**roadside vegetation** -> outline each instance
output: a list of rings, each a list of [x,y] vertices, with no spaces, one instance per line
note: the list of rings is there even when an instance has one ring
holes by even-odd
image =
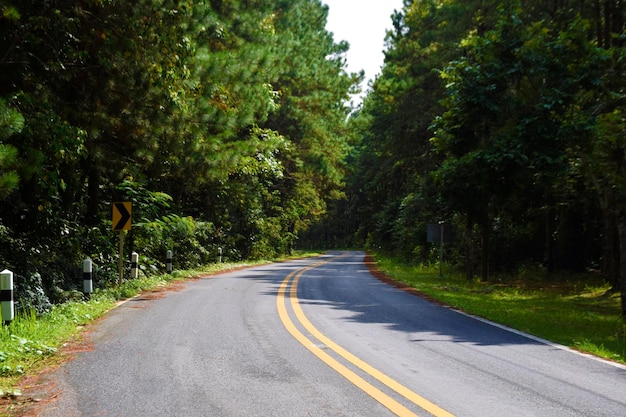
[[[460,310],[557,343],[613,361],[626,363],[626,326],[621,318],[620,293],[611,290],[610,285],[597,274],[570,273],[550,274],[539,268],[521,269],[515,274],[498,276],[486,281],[477,278],[469,280],[461,273],[450,272],[450,266],[444,267],[443,277],[439,273],[439,267],[435,264],[431,266],[417,265],[378,253],[375,257],[377,268],[392,279],[407,285],[433,299]]]

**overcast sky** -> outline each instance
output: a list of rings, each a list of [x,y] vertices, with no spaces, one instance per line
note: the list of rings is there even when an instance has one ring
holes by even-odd
[[[366,90],[368,80],[372,79],[379,73],[384,59],[383,50],[386,30],[392,28],[391,17],[393,11],[402,9],[403,0],[321,0],[329,6],[327,29],[334,34],[335,43],[344,40],[349,41],[350,49],[347,55],[348,67],[349,72],[365,71],[365,81],[362,88]]]

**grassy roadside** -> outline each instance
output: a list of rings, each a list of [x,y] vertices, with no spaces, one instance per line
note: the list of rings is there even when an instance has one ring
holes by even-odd
[[[170,275],[157,275],[125,281],[119,288],[97,289],[88,301],[81,299],[54,306],[50,312],[40,317],[30,314],[17,315],[9,326],[0,326],[0,417],[10,416],[20,406],[20,402],[29,400],[21,398],[22,394],[20,387],[25,378],[62,361],[61,355],[56,354],[64,347],[79,341],[85,327],[111,309],[121,300],[130,298],[145,291],[157,291],[177,282],[189,280],[195,277],[261,264],[269,261],[261,261],[252,263],[230,263],[212,264],[198,270],[176,271]],[[320,253],[297,253],[295,257],[315,256]]]
[[[540,271],[522,271],[518,277],[501,278],[492,282],[470,281],[459,275],[445,273],[441,278],[437,267],[412,266],[381,254],[374,254],[378,269],[393,280],[403,283],[434,299],[458,309],[566,346],[611,360],[626,364],[626,325],[620,317],[620,295],[608,293],[609,288],[600,278],[589,275],[573,275],[547,276]]]

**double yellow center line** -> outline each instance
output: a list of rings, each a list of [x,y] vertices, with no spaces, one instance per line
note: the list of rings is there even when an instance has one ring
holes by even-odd
[[[386,407],[395,414],[399,416],[416,416],[416,414],[373,385],[331,356],[301,332],[292,321],[288,312],[286,298],[289,299],[293,312],[297,320],[308,333],[322,344],[353,365],[424,410],[437,417],[453,417],[453,415],[415,393],[375,368],[355,356],[328,338],[312,325],[305,315],[299,303],[297,295],[297,289],[299,280],[306,271],[331,262],[337,258],[319,262],[292,272],[284,279],[279,289],[277,299],[277,307],[279,316],[284,326],[294,338],[321,360],[356,386]],[[287,290],[290,286],[288,296]]]

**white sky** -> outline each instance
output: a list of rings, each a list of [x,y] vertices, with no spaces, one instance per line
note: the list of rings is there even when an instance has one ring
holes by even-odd
[[[321,0],[330,7],[327,25],[327,30],[333,32],[335,43],[344,40],[350,44],[350,49],[347,54],[348,72],[357,72],[361,70],[365,70],[365,80],[362,86],[363,91],[367,89],[368,81],[374,79],[379,72],[384,60],[384,38],[387,29],[391,29],[392,25],[391,16],[394,10],[402,10],[403,0]]]

